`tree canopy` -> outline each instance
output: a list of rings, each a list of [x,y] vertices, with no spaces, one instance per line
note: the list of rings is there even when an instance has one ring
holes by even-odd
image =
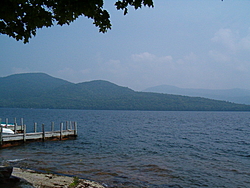
[[[104,0],[0,0],[0,33],[5,34],[18,40],[23,40],[24,43],[27,43],[31,37],[36,35],[37,29],[45,27],[50,27],[54,25],[60,25],[69,24],[75,20],[80,16],[85,16],[93,20],[94,25],[99,28],[99,32],[105,33],[109,29],[111,29],[110,15],[109,15],[108,11],[104,9]],[[137,9],[143,6],[153,7],[153,0],[118,0],[115,4],[117,10],[123,10],[125,16],[128,12],[128,7],[131,6]]]

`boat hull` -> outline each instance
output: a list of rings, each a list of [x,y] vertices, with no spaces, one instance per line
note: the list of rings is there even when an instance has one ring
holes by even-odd
[[[10,129],[6,128],[2,128],[2,133],[5,134],[15,134],[13,133],[15,132]]]

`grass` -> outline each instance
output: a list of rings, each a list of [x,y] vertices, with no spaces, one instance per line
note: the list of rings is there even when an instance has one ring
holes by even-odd
[[[74,177],[73,180],[73,181],[69,186],[69,188],[73,188],[77,186],[79,183],[79,178],[78,177]]]

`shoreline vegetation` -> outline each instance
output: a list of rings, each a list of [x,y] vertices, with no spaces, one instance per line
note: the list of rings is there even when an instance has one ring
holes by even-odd
[[[21,179],[21,180],[16,187],[17,188],[105,188],[104,186],[99,183],[93,181],[82,179],[80,179],[76,177],[72,177],[60,175],[49,173],[43,173],[35,171],[36,170],[18,168],[14,167],[13,170],[12,175]]]

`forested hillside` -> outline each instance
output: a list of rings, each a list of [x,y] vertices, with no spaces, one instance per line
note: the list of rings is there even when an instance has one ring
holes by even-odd
[[[41,73],[28,73],[26,74],[19,74],[6,77],[0,78],[0,85],[1,89],[0,96],[0,107],[23,108],[52,108],[71,109],[106,110],[140,110],[183,111],[183,110],[190,111],[204,111],[250,111],[250,106],[215,100],[197,97],[189,97],[177,95],[164,94],[144,92],[136,92],[126,87],[122,87],[107,81],[98,80],[94,81],[80,83],[76,84]]]

